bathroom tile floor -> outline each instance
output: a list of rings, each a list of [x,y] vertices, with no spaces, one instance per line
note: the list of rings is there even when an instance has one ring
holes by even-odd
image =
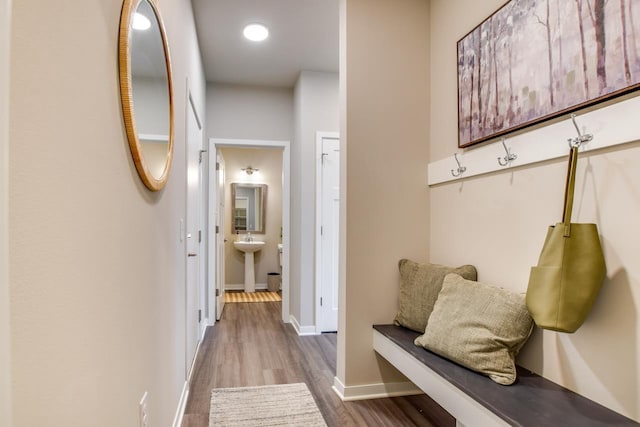
[[[226,305],[221,320],[206,333],[194,371],[182,427],[208,427],[210,393],[213,388],[252,386],[285,383],[305,382],[311,391],[329,427],[339,426],[455,426],[454,420],[425,395],[343,402],[332,389],[335,372],[336,350],[336,334],[324,334],[316,336],[299,337],[291,326],[280,321],[281,302],[262,303],[239,303]]]

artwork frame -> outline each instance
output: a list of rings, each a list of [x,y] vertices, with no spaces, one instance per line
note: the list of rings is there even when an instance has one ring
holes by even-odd
[[[457,43],[458,125],[458,147],[465,148],[640,89],[640,4],[635,0],[510,0],[463,37]]]

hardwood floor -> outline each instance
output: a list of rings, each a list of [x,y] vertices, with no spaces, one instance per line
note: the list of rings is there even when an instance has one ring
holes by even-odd
[[[182,427],[208,427],[210,398],[212,388],[252,386],[287,383],[305,382],[313,395],[329,427],[338,426],[428,426],[455,425],[455,421],[430,399],[424,395],[348,402],[343,402],[332,389],[336,357],[336,334],[324,334],[316,336],[298,336],[292,326],[280,321],[281,302],[243,303],[226,304],[222,318],[205,336],[195,367]]]

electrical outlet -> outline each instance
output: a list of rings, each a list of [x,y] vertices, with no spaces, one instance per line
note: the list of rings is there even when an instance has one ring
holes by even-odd
[[[148,411],[147,407],[148,393],[146,390],[139,403],[139,426],[142,427],[149,427]]]

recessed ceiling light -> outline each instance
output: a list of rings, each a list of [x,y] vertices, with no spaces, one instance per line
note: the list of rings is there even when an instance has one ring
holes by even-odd
[[[267,27],[261,24],[250,24],[244,27],[243,33],[244,37],[249,40],[257,42],[264,41],[269,35],[269,31]]]
[[[149,19],[143,15],[139,13],[135,12],[137,13],[134,13],[132,24],[132,28],[136,30],[146,30],[150,28],[151,27],[151,23]]]

